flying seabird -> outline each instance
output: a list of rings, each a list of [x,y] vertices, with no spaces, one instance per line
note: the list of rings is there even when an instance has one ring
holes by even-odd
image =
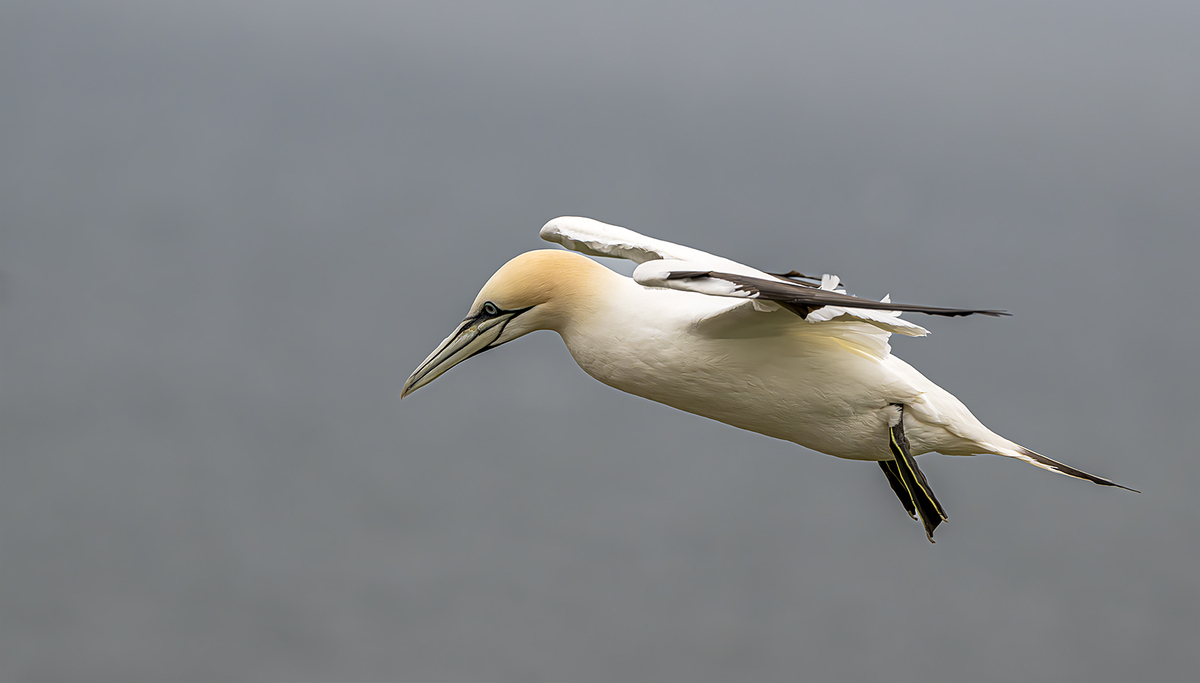
[[[995,454],[1101,485],[1128,488],[1045,457],[989,430],[956,398],[890,352],[890,333],[924,337],[929,331],[900,317],[901,311],[943,316],[1006,316],[1006,311],[944,308],[876,301],[847,295],[836,276],[810,277],[797,272],[770,274],[715,255],[582,217],[559,217],[545,224],[539,236],[575,251],[539,250],[517,255],[492,276],[477,296],[465,320],[424,360],[403,385],[402,399],[464,360],[538,329],[559,332],[576,362],[589,375],[614,388],[734,426],[792,442],[840,458],[877,462],[909,515],[921,521],[931,543],[935,528],[948,518],[913,456],[931,452],[953,455]],[[624,258],[639,263],[630,279],[585,256]]]

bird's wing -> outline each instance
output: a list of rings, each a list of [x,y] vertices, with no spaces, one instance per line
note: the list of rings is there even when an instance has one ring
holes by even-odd
[[[753,302],[753,308],[761,312],[771,312],[783,309],[808,322],[857,321],[870,324],[882,330],[912,336],[923,336],[929,332],[923,327],[902,319],[897,309],[949,315],[963,315],[968,312],[950,312],[958,310],[891,304],[886,296],[882,302],[852,296],[837,288],[839,283],[837,276],[825,275],[820,287],[782,281],[776,278],[767,279],[732,273],[696,269],[695,264],[685,261],[661,260],[644,263],[633,272],[633,279],[643,286],[687,291],[713,296],[747,299]]]
[[[819,285],[802,281],[815,279],[796,272],[774,275],[692,248],[648,237],[624,228],[581,217],[561,217],[548,222],[541,230],[540,237],[587,255],[629,259],[640,264],[632,276],[635,281],[646,287],[674,289],[708,295],[752,300],[754,309],[761,312],[775,311],[782,307],[811,323],[837,321],[866,323],[882,330],[912,336],[924,336],[928,331],[899,317],[902,310],[934,315],[953,316],[976,314],[1008,315],[1002,311],[955,309],[890,303],[887,296],[881,302],[850,296],[840,289],[838,276],[824,275]],[[733,315],[744,307],[739,306],[721,311]]]
[[[695,264],[684,261],[663,260],[642,265],[634,272],[634,279],[644,286],[678,289],[712,295],[746,298],[776,302],[806,319],[815,311],[822,308],[845,308],[914,312],[951,317],[978,314],[993,316],[1009,315],[1004,310],[962,309],[893,303],[888,300],[878,301],[852,296],[837,288],[840,280],[835,276],[825,275],[821,287],[782,281],[777,278],[767,279],[739,274],[695,269]]]
[[[565,216],[551,220],[540,230],[540,237],[546,241],[558,243],[567,248],[591,256],[621,258],[640,264],[650,261],[666,259],[691,262],[696,268],[707,268],[746,275],[770,278],[770,275],[731,260],[692,248],[645,236],[623,227],[606,224],[589,218]]]

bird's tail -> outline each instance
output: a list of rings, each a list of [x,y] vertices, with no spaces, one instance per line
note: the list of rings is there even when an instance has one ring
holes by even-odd
[[[1040,468],[1075,478],[1089,481],[1099,485],[1116,487],[1140,493],[1140,491],[1116,483],[1108,479],[1093,475],[1052,459],[1013,443],[1011,448],[1002,447],[994,450],[996,454],[1021,460]]]

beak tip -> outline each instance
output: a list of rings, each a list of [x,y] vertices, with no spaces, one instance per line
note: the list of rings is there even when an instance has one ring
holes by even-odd
[[[428,382],[418,381],[415,375],[409,377],[404,383],[399,394],[401,400],[408,396],[426,384]]]

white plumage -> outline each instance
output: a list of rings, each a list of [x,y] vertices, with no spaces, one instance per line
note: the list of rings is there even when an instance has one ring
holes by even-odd
[[[949,455],[996,454],[1104,485],[1118,485],[1039,455],[987,429],[957,398],[890,353],[889,334],[926,335],[927,330],[900,317],[902,309],[937,315],[1005,315],[1000,311],[948,309],[871,301],[846,295],[834,276],[773,275],[721,257],[585,218],[563,217],[548,222],[539,233],[545,239],[590,256],[625,258],[640,264],[629,279],[589,259],[568,252],[545,250],[521,254],[499,270],[485,285],[462,323],[406,381],[402,397],[426,384],[464,359],[540,328],[559,332],[575,360],[589,375],[617,389],[748,430],[790,441],[839,458],[878,461],[910,515],[919,512],[929,537],[945,515],[911,456],[934,451]]]

